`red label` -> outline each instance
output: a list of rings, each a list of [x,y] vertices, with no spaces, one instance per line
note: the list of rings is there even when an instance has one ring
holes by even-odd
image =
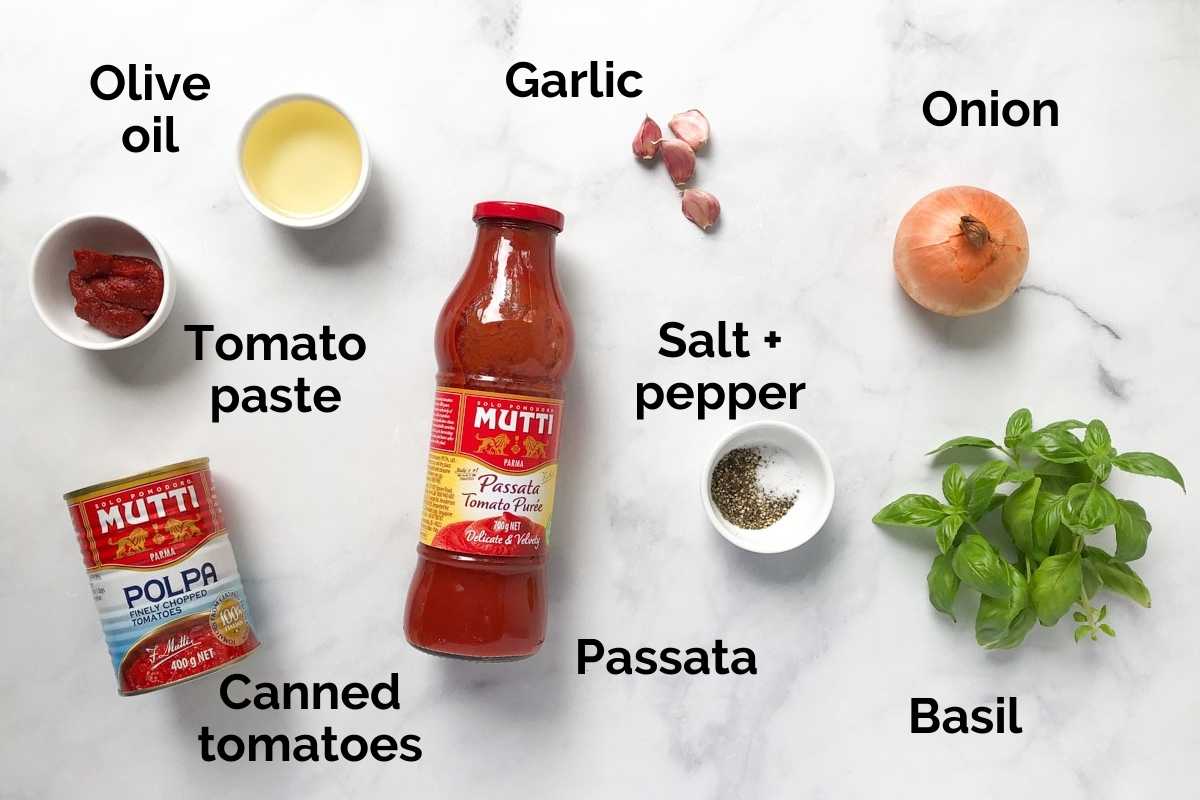
[[[461,553],[492,556],[526,556],[537,555],[545,545],[546,532],[544,528],[526,517],[504,512],[500,515],[476,520],[464,520],[444,526],[431,542],[432,546]]]
[[[118,670],[118,684],[122,694],[136,694],[188,679],[207,672],[241,658],[257,648],[259,642],[247,624],[242,623],[238,635],[232,638],[224,634],[223,629],[210,620],[210,614],[196,614],[160,627],[153,634],[138,642],[129,650]]]
[[[214,494],[209,470],[203,469],[183,474],[160,478],[74,503],[69,508],[88,570],[110,567],[159,567],[184,558],[213,536],[224,533],[224,521]]]
[[[505,472],[529,472],[555,460],[557,455],[559,403],[541,401],[533,398],[479,394],[468,394],[464,396],[463,432],[457,451]]]
[[[421,541],[427,545],[465,554],[492,556],[531,556],[546,553],[557,471],[561,405],[558,400],[460,389],[439,388],[436,392],[424,508],[421,526]]]

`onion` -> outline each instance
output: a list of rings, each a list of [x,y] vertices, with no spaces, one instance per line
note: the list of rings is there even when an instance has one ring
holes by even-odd
[[[894,242],[893,262],[898,281],[909,296],[926,309],[949,316],[965,316],[986,311],[1003,303],[1020,284],[1028,263],[1028,236],[1024,223],[1015,208],[1001,197],[983,189],[966,186],[957,186],[938,190],[920,199],[902,219]]]

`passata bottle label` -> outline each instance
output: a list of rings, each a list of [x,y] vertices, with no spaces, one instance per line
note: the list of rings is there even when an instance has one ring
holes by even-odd
[[[440,387],[436,390],[424,506],[421,524],[421,541],[427,545],[464,554],[490,556],[531,556],[546,553],[557,470],[557,453],[562,402],[543,398]]]

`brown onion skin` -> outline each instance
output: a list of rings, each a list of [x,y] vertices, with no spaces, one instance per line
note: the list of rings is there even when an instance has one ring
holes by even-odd
[[[985,312],[1003,303],[1018,287],[1026,271],[1029,253],[1028,235],[1022,219],[1013,206],[996,194],[976,187],[956,186],[937,190],[919,200],[902,219],[894,242],[893,263],[898,281],[909,296],[926,309],[943,315],[959,317]],[[961,227],[964,216],[983,223],[987,230],[987,240],[978,246],[971,243]]]

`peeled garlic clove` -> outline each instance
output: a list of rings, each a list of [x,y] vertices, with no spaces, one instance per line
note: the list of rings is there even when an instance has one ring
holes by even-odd
[[[667,139],[661,141],[660,146],[663,158],[672,181],[678,186],[686,184],[694,174],[696,160],[692,148],[686,143],[678,139]]]
[[[683,192],[682,203],[682,209],[684,216],[706,232],[717,220],[720,213],[720,202],[712,195],[702,190],[689,188]]]
[[[680,139],[686,142],[693,151],[697,151],[707,143],[710,131],[709,123],[703,114],[698,110],[693,109],[673,116],[669,123],[670,130]]]
[[[636,157],[645,160],[652,160],[657,153],[662,136],[661,130],[657,123],[647,115],[645,119],[639,128],[634,140],[632,149]]]

